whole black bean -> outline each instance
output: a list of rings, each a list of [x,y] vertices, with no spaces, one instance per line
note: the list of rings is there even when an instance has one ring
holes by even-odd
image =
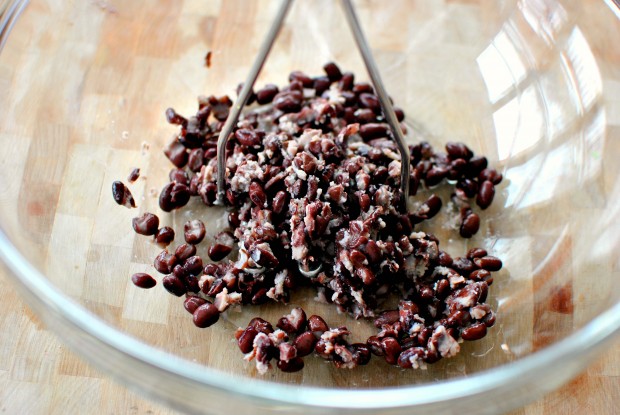
[[[169,182],[161,191],[159,199],[159,205],[162,210],[166,212],[170,212],[174,209],[179,208],[186,205],[189,200],[190,196],[189,188],[185,185],[174,182]]]
[[[136,273],[132,275],[131,279],[134,285],[141,288],[146,289],[152,288],[156,285],[156,281],[153,277],[148,274],[144,273]]]
[[[466,257],[471,260],[475,258],[480,258],[487,255],[487,251],[485,249],[481,248],[472,248],[467,252]]]
[[[460,159],[469,160],[473,156],[473,152],[463,143],[457,142],[448,142],[445,146],[447,152],[449,156],[453,159]]]
[[[175,138],[172,142],[167,145],[164,149],[164,153],[169,160],[178,168],[183,168],[187,164],[189,155],[186,148],[180,143]]]
[[[296,337],[293,343],[297,350],[297,357],[303,357],[311,354],[315,347],[317,342],[317,338],[312,331],[307,331],[302,333]]]
[[[164,226],[158,230],[154,237],[156,243],[160,244],[165,246],[171,243],[174,239],[175,234],[173,229],[172,228],[168,226]]]
[[[486,336],[487,332],[487,326],[483,323],[477,323],[472,325],[461,330],[461,337],[465,340],[471,341],[480,339]]]
[[[338,66],[333,62],[329,62],[323,66],[323,68],[327,76],[331,82],[335,82],[340,80],[342,77],[342,73]]]
[[[473,178],[477,177],[481,171],[487,167],[488,163],[486,157],[480,156],[473,156],[468,162],[465,172],[468,177]]]
[[[393,108],[398,121],[400,122],[404,121],[405,117],[405,113],[404,112],[401,108],[395,107]]]
[[[231,233],[225,231],[218,233],[215,237],[214,244],[209,247],[208,252],[209,257],[214,261],[219,261],[223,259],[232,251],[234,244],[234,239]]]
[[[184,225],[184,235],[185,241],[189,244],[195,245],[200,243],[204,238],[206,234],[205,224],[199,219],[192,219],[194,220],[187,221]]]
[[[298,112],[301,108],[302,101],[303,95],[301,91],[291,90],[293,91],[283,91],[278,93],[273,99],[273,104],[275,108],[285,113]]]
[[[132,226],[135,232],[139,234],[148,236],[156,234],[158,230],[159,224],[159,218],[155,215],[147,212],[139,217],[132,218]]]
[[[235,137],[240,144],[246,146],[250,147],[255,146],[261,143],[261,138],[259,134],[255,130],[247,129],[240,129],[235,132]]]
[[[361,93],[358,99],[359,103],[363,108],[367,108],[375,112],[379,112],[381,110],[381,106],[377,96],[371,93]]]
[[[196,326],[200,328],[205,328],[210,326],[216,323],[219,319],[220,313],[216,306],[209,302],[205,302],[207,303],[201,305],[194,311],[193,316],[193,321]]]
[[[163,278],[162,283],[165,289],[170,293],[178,297],[182,296],[182,295],[186,294],[187,290],[184,283],[180,279],[173,275],[169,275]]]
[[[499,271],[502,267],[502,262],[499,258],[492,256],[483,256],[485,257],[475,258],[474,261],[475,265],[480,268],[484,269],[488,271]]]
[[[349,72],[345,72],[340,79],[338,84],[339,88],[343,91],[351,91],[354,85],[354,83],[355,77],[353,73]]]
[[[278,360],[277,364],[278,370],[279,368],[282,372],[291,373],[296,372],[302,370],[304,366],[304,361],[300,357],[296,357],[288,361],[282,360]]]
[[[202,272],[203,266],[203,262],[200,256],[195,255],[188,257],[183,266],[186,271],[189,275],[197,276]]]
[[[189,184],[190,180],[186,171],[182,169],[177,168],[173,168],[169,173],[169,178],[171,182],[174,182],[182,184],[187,185]]]
[[[253,349],[253,342],[256,336],[260,332],[256,328],[252,326],[248,326],[241,334],[237,341],[238,346],[242,353],[246,354],[251,352]]]
[[[459,230],[461,237],[466,238],[470,238],[478,232],[480,224],[480,220],[478,215],[472,212],[470,212],[464,219],[461,225]]]
[[[128,181],[131,183],[134,183],[140,176],[140,169],[138,168],[133,168],[128,177]]]
[[[289,74],[289,82],[297,81],[302,83],[300,84],[302,84],[304,88],[312,88],[314,83],[313,79],[301,71],[294,71]]]
[[[381,340],[376,336],[370,336],[367,340],[366,344],[367,344],[371,353],[377,356],[384,356],[384,352],[382,347]]]
[[[453,260],[451,256],[446,252],[444,251],[440,251],[438,255],[438,262],[440,266],[448,267],[452,267]]]
[[[499,184],[501,182],[503,178],[502,174],[497,171],[497,170],[490,168],[485,168],[479,173],[478,177],[481,182],[482,182],[487,180],[491,182],[495,185]]]
[[[191,244],[186,243],[179,245],[175,250],[175,255],[180,262],[183,262],[188,258],[196,254],[196,247]]]
[[[369,363],[371,358],[371,353],[370,349],[366,344],[360,343],[354,343],[349,346],[353,356],[353,361],[356,365],[360,366],[365,365]]]
[[[184,308],[191,314],[193,314],[198,307],[208,302],[204,299],[200,297],[196,296],[188,296],[184,301]]]
[[[171,273],[174,267],[177,263],[177,259],[174,254],[169,253],[167,250],[164,250],[158,254],[154,261],[154,266],[157,271],[163,274],[167,274]]]
[[[257,206],[261,208],[266,207],[267,196],[262,186],[257,182],[255,181],[250,184],[249,193],[249,197],[252,202]]]
[[[370,123],[361,125],[359,131],[359,135],[365,140],[369,140],[383,137],[387,137],[388,133],[388,127],[386,124],[378,123]]]
[[[135,201],[130,191],[122,182],[118,181],[114,181],[112,185],[112,189],[113,197],[116,203],[120,205],[124,206],[128,208],[135,208],[136,206]]]
[[[414,362],[423,361],[426,354],[424,348],[420,347],[413,347],[403,351],[399,356],[397,363],[401,368],[405,369],[409,369],[413,367]]]
[[[273,84],[267,84],[263,88],[256,92],[256,97],[258,104],[264,105],[269,103],[273,101],[274,97],[280,92],[277,86]]]
[[[316,77],[313,82],[313,87],[315,90],[315,95],[319,97],[327,90],[330,88],[331,82],[329,78],[325,76],[319,76],[321,77]]]
[[[191,171],[196,172],[200,171],[200,170],[204,164],[205,159],[204,154],[204,150],[201,148],[198,148],[191,150],[188,157],[188,161],[187,166]],[[186,181],[185,185],[189,185],[189,180]]]
[[[476,202],[481,209],[485,209],[490,206],[493,200],[495,193],[494,184],[490,181],[486,180],[482,182],[479,188],[478,194],[476,200]]]
[[[462,257],[457,257],[459,258],[454,259],[452,267],[458,272],[462,275],[467,276],[477,268],[475,264],[470,260],[466,258]]]

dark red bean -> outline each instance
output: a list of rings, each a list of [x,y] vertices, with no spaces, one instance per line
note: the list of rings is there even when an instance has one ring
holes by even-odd
[[[249,197],[252,202],[257,206],[261,208],[267,207],[266,203],[267,199],[267,196],[263,188],[259,183],[254,181],[250,184],[249,193]]]
[[[459,230],[461,237],[466,238],[470,238],[478,232],[480,225],[480,220],[478,215],[474,213],[469,213],[465,218],[462,223]]]
[[[473,271],[469,276],[470,279],[477,281],[484,281],[488,283],[486,284],[491,284],[493,279],[491,277],[491,273],[488,271],[484,269],[480,269]]]
[[[187,290],[184,283],[180,279],[173,275],[169,275],[163,278],[162,283],[165,289],[170,293],[178,297],[182,296],[182,295],[186,294]]]
[[[297,307],[292,310],[290,314],[280,318],[276,326],[289,334],[298,333],[306,328],[307,319],[304,309]]]
[[[208,302],[204,299],[200,297],[196,296],[188,296],[184,301],[184,307],[191,315],[195,312],[198,307]]]
[[[211,285],[206,293],[206,295],[210,297],[214,297],[218,294],[222,292],[225,287],[226,289],[226,283],[223,279],[218,279]]]
[[[297,81],[302,83],[300,84],[302,84],[304,88],[312,88],[314,83],[313,79],[301,71],[294,71],[289,74],[289,82]]]
[[[180,143],[175,139],[164,148],[164,153],[169,160],[178,168],[183,168],[187,164],[189,156],[186,148]]]
[[[219,311],[216,306],[208,302],[204,303],[196,309],[193,314],[193,321],[196,326],[200,328],[205,328],[210,326],[216,323],[219,319],[220,315]]]
[[[366,344],[360,343],[355,343],[348,346],[353,355],[353,361],[357,366],[361,366],[365,365],[369,363],[371,358],[371,353],[370,349]]]
[[[189,221],[184,224],[184,235],[185,241],[189,244],[195,245],[200,243],[204,238],[206,234],[205,224],[199,219],[194,219]]]
[[[296,91],[283,91],[278,93],[273,99],[273,104],[275,108],[285,113],[289,113],[296,112],[300,111],[303,97],[301,91]]]
[[[480,339],[486,336],[487,332],[487,326],[483,323],[477,323],[461,330],[461,336],[464,340],[471,341]]]
[[[214,261],[219,261],[223,259],[232,251],[234,244],[234,239],[231,233],[226,231],[218,233],[215,237],[215,241],[213,245],[209,247],[208,252],[209,257]]]
[[[180,262],[184,261],[188,258],[196,254],[196,248],[194,245],[185,243],[180,245],[175,249],[175,255]]]
[[[315,90],[315,95],[319,97],[327,90],[330,88],[331,82],[329,78],[325,76],[322,76],[315,78],[313,82],[313,87]]]
[[[405,117],[405,113],[404,112],[401,108],[395,107],[393,108],[398,121],[400,122],[404,121]]]
[[[253,343],[254,339],[259,332],[256,328],[252,326],[248,326],[241,334],[237,341],[238,346],[242,353],[246,354],[251,352],[253,349]]]
[[[272,201],[272,209],[274,213],[279,214],[283,212],[284,211],[287,204],[288,198],[287,193],[283,191],[279,191],[274,197]]]
[[[317,342],[317,338],[312,331],[306,331],[295,338],[294,343],[295,348],[296,346],[297,352],[297,357],[304,357],[312,353],[315,347]]]
[[[189,188],[185,185],[174,182],[166,184],[162,190],[159,199],[159,205],[162,210],[166,212],[170,212],[174,209],[184,206],[188,203],[190,196]]]
[[[202,272],[203,266],[203,262],[200,256],[193,255],[188,258],[183,266],[186,272],[190,275],[197,276]]]
[[[256,131],[248,129],[240,129],[235,132],[235,137],[240,144],[246,146],[250,147],[258,145],[261,143],[261,137]]]
[[[323,66],[323,68],[327,76],[331,82],[334,82],[339,81],[342,77],[342,73],[338,66],[334,63],[333,62],[329,62]]]
[[[452,267],[460,274],[466,276],[473,272],[477,268],[475,264],[469,259],[462,257],[454,259]]]
[[[413,347],[403,351],[399,356],[397,363],[400,367],[404,369],[408,369],[412,368],[415,361],[419,368],[419,362],[423,362],[426,354],[424,348],[420,347]]]
[[[175,234],[173,229],[171,227],[165,226],[158,230],[154,237],[156,243],[160,244],[165,246],[171,243],[174,239]]]
[[[389,310],[384,312],[375,319],[374,323],[375,327],[380,328],[384,325],[390,325],[396,323],[399,319],[399,310]]]
[[[353,92],[357,94],[367,93],[375,95],[374,94],[374,90],[373,86],[368,83],[362,82],[363,83],[358,83],[353,86]]]
[[[366,108],[364,109],[360,109],[356,111],[355,111],[354,115],[355,117],[355,121],[361,124],[374,123],[378,122],[377,121],[377,117],[374,111],[370,109]]]
[[[135,232],[139,234],[148,236],[153,235],[157,232],[159,224],[159,218],[155,215],[147,212],[140,216],[132,219],[132,226]]]
[[[449,156],[453,159],[460,159],[469,160],[473,156],[473,152],[463,143],[457,142],[448,142],[445,146],[447,152]]]
[[[272,84],[266,84],[265,87],[256,92],[257,100],[258,104],[264,105],[269,103],[273,101],[274,97],[280,92],[277,86]]]
[[[478,176],[480,181],[482,182],[487,180],[491,182],[495,185],[499,184],[502,180],[503,178],[502,174],[497,171],[497,170],[490,168],[485,168],[480,172]]]
[[[199,172],[202,167],[205,163],[204,150],[200,148],[195,149],[191,150],[188,157],[188,161],[187,166],[191,171],[195,172]],[[189,180],[186,181],[185,185],[189,185]]]
[[[180,115],[172,108],[167,108],[165,112],[166,118],[168,123],[176,125],[183,125],[187,123],[187,119],[184,117]]]
[[[182,169],[174,168],[169,172],[169,178],[171,182],[174,182],[186,185],[188,185],[190,180],[186,171]]]
[[[451,256],[447,253],[444,251],[440,251],[438,255],[438,262],[440,266],[448,267],[452,267],[453,260]]]
[[[447,177],[449,170],[444,167],[434,166],[426,173],[425,181],[426,187],[432,187],[438,185],[443,179]]]
[[[381,340],[381,345],[384,355],[386,362],[391,365],[395,365],[402,350],[400,345],[397,340],[391,337],[386,337]]]
[[[340,80],[338,85],[341,90],[344,91],[351,91],[354,85],[354,82],[355,78],[353,73],[349,72],[345,72],[342,76]]]
[[[164,250],[158,254],[154,261],[154,266],[157,271],[163,274],[167,274],[171,273],[174,267],[177,263],[177,259],[174,254],[169,253],[167,250]]]
[[[466,257],[471,260],[475,258],[480,258],[487,255],[487,251],[485,249],[481,248],[472,248],[467,252]]]
[[[120,205],[124,206],[128,208],[135,208],[136,206],[135,201],[130,191],[123,183],[119,181],[115,181],[112,185],[112,189],[113,197],[116,203]]]
[[[315,335],[319,335],[319,336],[323,333],[329,330],[329,328],[327,324],[322,317],[321,317],[317,315],[313,315],[308,318],[308,324],[309,330],[313,332]]]
[[[252,90],[251,90],[246,103],[244,104],[248,106],[251,105],[256,99],[256,95],[254,91]],[[242,82],[238,84],[236,91],[237,96],[239,96],[240,95],[244,85],[244,83]]]
[[[265,334],[269,334],[274,332],[274,330],[271,324],[267,321],[259,317],[255,317],[250,321],[248,325],[254,327],[256,330]]]
[[[278,360],[277,365],[278,369],[279,369],[283,372],[290,373],[297,372],[303,369],[304,365],[303,359],[297,357],[287,361],[282,360]]]
[[[367,141],[373,139],[385,137],[388,135],[388,127],[386,124],[374,123],[370,123],[361,125],[359,130],[359,134],[363,139]]]
[[[363,108],[367,108],[375,112],[379,112],[381,110],[381,106],[379,101],[376,95],[369,93],[361,93],[358,99],[360,104]]]
[[[148,274],[144,273],[136,273],[132,275],[131,279],[134,285],[141,288],[146,289],[152,288],[156,285],[156,281],[153,277]]]
[[[473,178],[478,176],[480,172],[486,168],[488,164],[486,157],[480,156],[473,156],[468,162],[466,170],[465,170],[468,177]]]
[[[498,258],[491,256],[483,256],[485,257],[475,258],[474,261],[475,265],[479,267],[488,271],[499,271],[502,267],[502,261]]]
[[[372,336],[367,339],[367,344],[372,354],[376,355],[377,356],[384,356],[384,352],[382,347],[381,340],[376,336]]]
[[[140,169],[138,168],[134,168],[131,172],[128,177],[128,181],[131,183],[134,183],[140,176]]]
[[[478,194],[476,200],[477,205],[483,210],[490,206],[493,200],[495,193],[494,184],[490,181],[486,180],[482,182],[479,188]]]

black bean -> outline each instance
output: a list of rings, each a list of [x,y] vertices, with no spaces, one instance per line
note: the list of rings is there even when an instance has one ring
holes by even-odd
[[[166,212],[170,212],[174,209],[184,206],[188,203],[190,197],[189,188],[185,185],[174,182],[166,184],[162,190],[159,199],[159,205],[162,210]]]
[[[196,326],[200,328],[205,328],[210,326],[216,323],[219,319],[220,313],[216,306],[211,303],[207,302],[201,305],[194,311],[193,316],[193,321]]]
[[[214,261],[219,261],[223,259],[232,251],[234,244],[234,239],[231,233],[225,231],[217,234],[213,245],[209,247],[208,252],[209,257]]]
[[[189,244],[195,245],[200,243],[204,238],[206,234],[205,224],[199,219],[192,219],[194,220],[187,221],[184,225],[184,235],[185,241]]]
[[[250,147],[255,146],[261,143],[261,138],[259,134],[255,130],[245,129],[240,129],[235,132],[235,137],[240,144]]]
[[[278,360],[277,366],[282,372],[291,373],[299,371],[303,369],[304,365],[304,360],[299,357],[297,357],[287,361],[283,360]]]
[[[353,73],[349,72],[345,72],[340,79],[338,84],[339,88],[343,91],[351,91],[354,85],[354,80],[355,78]]]
[[[273,104],[275,108],[285,113],[289,113],[296,112],[300,111],[303,97],[303,94],[299,91],[292,90],[294,91],[283,91],[278,93],[273,99]]]
[[[395,323],[399,321],[399,310],[389,310],[384,312],[375,319],[374,323],[375,327],[380,328],[384,325],[390,325]]]
[[[248,325],[253,327],[258,331],[265,334],[269,334],[274,332],[274,330],[271,324],[267,321],[259,317],[255,317],[250,321]]]
[[[449,156],[453,159],[460,159],[469,160],[473,156],[473,152],[463,143],[457,142],[448,142],[445,146],[447,152]]]
[[[294,341],[294,345],[297,350],[297,357],[304,357],[312,353],[315,347],[317,342],[317,338],[312,331],[307,331],[302,333],[296,337]]]
[[[477,323],[472,325],[461,330],[461,337],[465,340],[471,341],[480,339],[486,336],[487,332],[487,326],[483,323]]]
[[[191,150],[188,157],[188,161],[187,166],[191,171],[195,172],[199,172],[204,164],[205,159],[204,154],[204,150],[201,148],[196,148]],[[185,185],[189,185],[189,178],[185,184]]]
[[[189,156],[186,148],[179,142],[175,139],[164,148],[164,153],[169,160],[178,168],[183,168],[187,163]]]
[[[473,178],[478,176],[481,171],[487,167],[488,163],[486,157],[480,156],[473,156],[468,162],[466,170],[465,170],[468,177]]]
[[[338,66],[334,63],[333,62],[329,62],[323,66],[323,68],[328,77],[331,82],[335,82],[340,80],[343,76],[341,71]]]
[[[426,354],[424,348],[420,347],[413,347],[403,351],[399,356],[397,363],[401,368],[405,369],[409,369],[413,367],[413,362],[419,361],[423,361]]]
[[[463,257],[458,258],[454,259],[452,267],[458,272],[462,275],[466,276],[476,269],[476,265],[472,261],[468,259]]]
[[[158,230],[154,237],[156,242],[157,243],[165,246],[171,243],[174,239],[175,234],[173,229],[171,227],[165,226]]]
[[[502,174],[497,171],[497,170],[490,168],[485,168],[479,173],[478,177],[481,182],[486,181],[488,181],[487,180],[491,182],[495,185],[499,184],[502,180],[503,178]]]
[[[495,193],[494,185],[491,181],[485,180],[480,186],[476,200],[476,202],[481,209],[486,209],[492,203]]]
[[[191,244],[186,243],[179,245],[175,250],[175,255],[180,262],[183,262],[188,258],[196,254],[196,247]]]
[[[485,257],[475,258],[474,261],[475,265],[479,267],[488,271],[499,271],[502,267],[502,261],[498,258],[491,256],[483,256]]]
[[[163,274],[167,274],[171,273],[173,269],[177,262],[177,259],[174,254],[169,253],[167,250],[163,250],[154,260],[154,266],[157,271]]]
[[[186,171],[182,169],[174,168],[169,172],[169,176],[170,182],[174,182],[186,185],[186,186],[189,185],[190,181],[189,177]]]
[[[363,108],[367,108],[375,112],[379,112],[381,110],[381,106],[377,96],[371,93],[361,93],[358,99],[360,104]]]
[[[184,301],[184,308],[191,314],[193,314],[198,307],[208,302],[204,299],[200,297],[196,296],[188,296]]]
[[[248,326],[241,334],[237,340],[238,346],[242,353],[246,354],[251,352],[253,349],[253,342],[256,336],[260,332],[256,328],[252,326]]]
[[[401,346],[396,339],[391,337],[387,337],[381,340],[381,345],[384,355],[386,362],[391,365],[395,365],[402,350]]]
[[[264,105],[269,103],[273,101],[274,97],[280,92],[277,86],[272,84],[266,84],[265,87],[256,92],[257,100],[258,104]]]
[[[261,208],[266,207],[267,196],[263,188],[259,183],[254,181],[250,184],[249,193],[249,197],[252,202],[257,206]]]
[[[315,89],[315,93],[317,97],[320,97],[324,92],[330,88],[331,82],[329,78],[325,76],[319,76],[321,77],[316,77],[313,82],[313,88]]]
[[[149,236],[157,234],[159,223],[159,218],[155,215],[147,212],[139,217],[132,218],[132,226],[135,232],[139,234]]]
[[[300,71],[294,71],[289,74],[289,82],[297,81],[301,83],[302,84],[304,88],[312,88],[314,83],[314,82],[311,77]]]
[[[153,277],[148,274],[144,273],[136,273],[132,275],[131,279],[134,285],[141,288],[146,289],[152,288],[156,285],[156,281]]]
[[[360,366],[365,365],[369,363],[371,358],[371,353],[370,349],[366,344],[360,343],[354,343],[349,346],[353,356],[353,361],[356,365]]]
[[[466,257],[471,260],[475,258],[480,258],[487,255],[487,251],[485,249],[481,248],[472,248],[467,252]]]
[[[135,201],[130,191],[123,183],[119,181],[115,181],[112,185],[112,189],[113,197],[116,203],[120,205],[124,206],[128,208],[135,208],[136,206]]]
[[[187,119],[184,117],[180,115],[172,108],[167,108],[165,112],[166,118],[168,123],[176,125],[182,125],[187,123]]]
[[[187,258],[183,266],[185,270],[189,275],[193,275],[195,276],[199,275],[202,271],[203,267],[203,262],[200,256],[193,255]]]
[[[365,140],[369,140],[377,138],[386,137],[388,133],[388,127],[386,124],[374,123],[369,123],[360,126],[359,133],[361,137]]]
[[[478,215],[474,213],[469,213],[465,218],[462,223],[459,230],[460,234],[463,238],[470,238],[478,232],[480,224],[480,220]]]
[[[138,168],[134,168],[131,172],[128,177],[128,181],[131,183],[135,182],[140,176],[140,169]]]
[[[322,317],[317,315],[313,315],[308,318],[308,324],[309,330],[313,332],[315,336],[319,336],[323,333],[329,330],[329,328],[327,324]]]
[[[173,275],[169,275],[163,278],[162,283],[165,289],[170,293],[178,297],[182,296],[182,295],[186,294],[187,290],[184,283],[180,279]]]

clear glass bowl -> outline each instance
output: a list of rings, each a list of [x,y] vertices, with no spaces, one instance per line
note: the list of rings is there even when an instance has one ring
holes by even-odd
[[[425,371],[400,371],[376,359],[369,367],[341,372],[317,359],[309,359],[303,373],[258,375],[242,358],[232,339],[234,330],[254,315],[279,316],[291,306],[266,306],[229,313],[224,322],[206,330],[194,328],[180,301],[159,288],[147,291],[136,289],[128,278],[133,272],[148,271],[159,248],[131,231],[130,220],[137,213],[114,205],[110,184],[140,166],[144,178],[131,187],[142,211],[156,211],[165,223],[181,225],[190,213],[162,214],[150,189],[161,189],[170,166],[160,150],[176,129],[167,124],[163,112],[170,105],[183,114],[194,110],[196,95],[230,93],[243,80],[278,5],[273,1],[249,2],[155,2],[148,7],[132,1],[32,2],[15,22],[26,1],[1,2],[0,53],[0,254],[33,309],[75,351],[128,386],[184,411],[223,413],[438,413],[497,413],[528,402],[564,383],[587,365],[620,332],[620,291],[618,272],[620,185],[620,126],[618,93],[620,62],[615,40],[620,38],[619,11],[611,1],[508,0],[492,2],[365,1],[355,3],[393,101],[405,109],[416,140],[423,137],[439,148],[447,141],[460,140],[487,157],[505,175],[493,207],[484,212],[484,229],[468,243],[447,237],[444,249],[461,256],[469,246],[483,246],[505,262],[490,291],[498,322],[484,340],[465,344],[459,357],[444,360]],[[338,5],[327,1],[297,1],[257,84],[285,82],[288,72],[299,68],[314,76],[329,59],[364,78],[363,66]],[[299,295],[291,301],[326,317],[330,323],[346,323],[361,340],[371,323],[355,322]],[[191,205],[209,224],[209,238],[219,226],[222,212]],[[204,55],[212,50],[212,67],[204,67]]]

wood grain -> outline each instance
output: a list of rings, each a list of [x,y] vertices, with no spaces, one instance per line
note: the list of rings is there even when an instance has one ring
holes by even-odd
[[[163,216],[154,195],[165,180],[169,164],[160,151],[175,130],[165,123],[162,111],[170,105],[183,114],[195,110],[195,95],[231,93],[246,74],[277,4],[272,1],[133,1],[87,1],[33,0],[16,26],[0,61],[3,94],[0,98],[0,141],[12,144],[1,151],[0,218],[13,218],[5,229],[27,256],[67,295],[110,324],[151,345],[220,369],[255,377],[257,372],[241,360],[231,340],[234,329],[258,314],[274,321],[290,307],[261,307],[239,313],[229,313],[226,321],[209,330],[195,330],[180,301],[161,290],[137,290],[127,278],[134,272],[150,272],[158,247],[131,232],[130,221],[139,212],[118,207],[111,198],[110,184],[140,166],[143,178],[131,186],[141,211],[157,212],[163,223],[179,227],[197,213],[210,225],[207,241],[198,248],[201,255],[221,223],[223,213],[215,209],[204,212],[196,202],[190,210]],[[599,177],[594,163],[584,196],[562,195],[555,210],[543,201],[519,210],[513,207],[529,197],[527,185],[514,180],[496,198],[510,207],[503,213],[497,206],[485,212],[489,219],[475,244],[488,244],[506,263],[492,288],[493,304],[500,312],[498,324],[484,341],[467,344],[461,356],[416,373],[396,371],[375,359],[367,371],[338,372],[313,360],[303,374],[268,374],[268,380],[297,384],[370,387],[421,383],[475,372],[516,359],[566,336],[614,299],[617,286],[611,278],[595,286],[577,277],[586,266],[589,273],[619,276],[618,264],[606,254],[584,260],[585,249],[575,230],[588,227],[593,209],[599,209],[620,171],[614,155],[620,154],[620,140],[591,140],[592,152],[605,143],[609,176]],[[504,168],[509,164],[492,136],[494,126],[488,114],[510,101],[509,95],[491,106],[477,66],[467,64],[455,71],[453,62],[474,62],[506,18],[531,41],[531,58],[537,62],[551,91],[566,88],[561,68],[543,58],[549,47],[534,34],[531,22],[507,3],[478,0],[392,1],[389,7],[375,1],[359,1],[359,11],[387,85],[396,100],[441,143],[457,136]],[[173,412],[149,402],[120,387],[70,353],[23,304],[0,271],[0,333],[0,410],[6,413],[106,413],[167,414]],[[307,6],[295,6],[257,84],[284,82],[290,70],[301,68],[314,75],[327,60],[337,60],[343,67],[363,75],[362,63],[334,2],[320,1],[321,20],[307,19]],[[586,406],[598,414],[620,413],[620,349],[618,345],[569,385],[512,415],[580,414]],[[609,137],[620,133],[620,52],[596,29],[584,34],[602,48],[594,50],[604,81],[608,111]],[[558,24],[547,34],[566,43],[574,33],[573,17],[581,10],[588,28],[609,20],[598,1],[565,1],[562,9],[546,9],[535,0],[528,16],[557,13]],[[352,321],[297,295],[292,301],[325,316],[331,324],[352,324],[360,341],[371,325]],[[556,117],[567,125],[562,134],[549,138],[549,146],[571,145],[581,139],[569,121],[578,111],[571,107]],[[462,254],[467,245],[459,240],[446,243],[449,250]],[[532,154],[524,150],[509,163],[525,163]],[[477,21],[493,15],[498,25],[478,25]],[[206,51],[213,51],[211,68],[202,66]],[[502,350],[503,343],[512,346],[510,354]],[[554,165],[541,163],[541,172]]]

